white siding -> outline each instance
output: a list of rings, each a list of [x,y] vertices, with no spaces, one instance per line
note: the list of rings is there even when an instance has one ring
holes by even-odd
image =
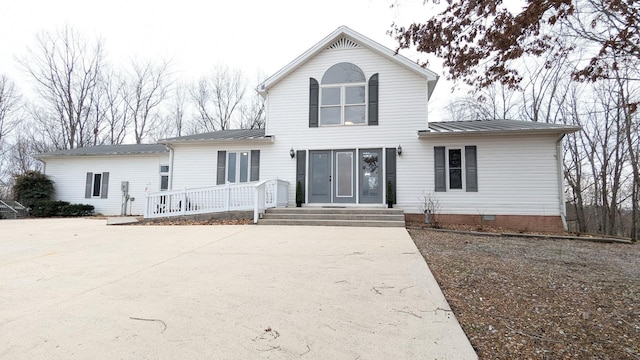
[[[404,153],[397,161],[397,200],[399,207],[415,202],[413,194],[421,189],[419,185],[426,183],[428,175],[425,171],[418,172],[414,170],[426,161],[426,152],[420,151],[421,144],[417,137],[417,130],[427,129],[427,84],[426,79],[407,69],[365,48],[339,50],[325,50],[307,62],[269,90],[267,105],[267,135],[275,135],[275,142],[269,152],[264,152],[261,172],[262,178],[280,178],[295,184],[295,161],[289,157],[289,150],[349,149],[358,148],[381,148],[402,146]],[[325,71],[338,62],[350,62],[360,67],[368,80],[374,73],[379,73],[379,126],[342,126],[309,128],[309,78],[313,77],[320,82]],[[295,186],[290,186],[290,203],[294,198]]]
[[[446,138],[436,138],[423,139],[428,157],[427,170],[430,175],[423,188],[435,196],[441,206],[441,213],[454,214],[489,215],[561,215],[561,201],[558,186],[558,181],[556,145],[557,135],[521,135],[517,136],[462,136]],[[463,190],[448,190],[444,192],[432,192],[435,187],[433,146],[443,146],[450,148],[463,148],[467,145],[477,145],[478,192],[467,192]]]
[[[262,142],[246,142],[242,144],[173,144],[174,154],[173,166],[174,170],[171,188],[175,190],[180,189],[212,186],[216,185],[217,165],[217,152],[220,150],[235,152],[243,151],[260,150],[261,152],[260,180],[269,179],[263,176],[263,169],[271,164],[265,165],[263,158],[265,151],[274,145]]]
[[[45,173],[54,181],[55,191],[55,199],[75,203],[89,204],[95,206],[95,212],[105,215],[121,215],[122,193],[120,187],[122,181],[129,181],[129,195],[135,198],[131,210],[134,215],[140,215],[144,214],[145,189],[151,192],[160,191],[160,165],[169,165],[169,154],[159,155],[145,155],[85,156],[74,156],[46,159]],[[85,198],[86,172],[98,173],[109,172],[108,199],[94,198]],[[127,214],[129,214],[129,206],[127,206]]]

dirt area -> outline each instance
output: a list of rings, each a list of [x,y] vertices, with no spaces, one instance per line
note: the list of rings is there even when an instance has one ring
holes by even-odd
[[[594,243],[582,241],[536,239],[469,235],[410,229],[411,236],[425,258],[454,312],[481,359],[640,359],[640,245]]]
[[[183,219],[179,218],[173,219],[162,219],[146,221],[141,218],[138,223],[135,223],[135,225],[151,226],[157,225],[158,226],[164,226],[177,225],[181,226],[188,225],[246,225],[253,224],[253,220],[243,219],[217,219],[199,220]]]

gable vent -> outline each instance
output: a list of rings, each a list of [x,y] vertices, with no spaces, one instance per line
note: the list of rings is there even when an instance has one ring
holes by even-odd
[[[347,49],[358,48],[361,46],[360,45],[347,38],[341,38],[328,47],[327,50],[332,50]]]

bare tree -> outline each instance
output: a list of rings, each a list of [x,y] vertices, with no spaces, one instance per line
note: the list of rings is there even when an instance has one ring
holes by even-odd
[[[565,101],[566,91],[571,74],[567,56],[559,57],[555,55],[540,59],[528,59],[523,62],[523,74],[525,75],[522,82],[523,94],[523,100],[522,113],[524,118],[531,121],[536,122],[556,123],[561,122],[559,110]]]
[[[198,113],[195,125],[197,131],[213,131],[229,129],[234,126],[234,121],[239,114],[237,110],[240,108],[246,91],[246,82],[243,73],[237,69],[230,69],[226,66],[221,65],[217,65],[210,76],[200,78],[198,82],[191,88],[191,96]]]
[[[15,127],[18,121],[18,120],[15,116],[20,107],[21,97],[15,85],[5,74],[0,75],[0,150],[4,139]]]
[[[105,142],[109,144],[120,144],[124,143],[126,137],[130,126],[132,117],[124,97],[125,93],[125,80],[121,74],[111,69],[105,71],[101,83],[102,98],[104,103],[106,133],[105,138]]]
[[[257,91],[253,91],[253,96],[249,97],[241,107],[241,118],[240,129],[260,129],[264,128],[266,120],[265,104],[265,100]]]
[[[160,106],[166,98],[168,90],[171,84],[169,68],[169,63],[165,61],[157,65],[150,62],[146,62],[142,63],[134,61],[132,64],[132,70],[129,76],[129,80],[123,91],[124,100],[131,114],[136,143],[139,144],[147,137],[149,131],[159,124],[155,123],[160,120]]]
[[[164,121],[162,122],[162,126],[158,127],[156,132],[154,134],[154,139],[158,139],[185,135],[187,127],[186,121],[187,121],[186,117],[188,102],[187,87],[184,83],[179,83],[174,87],[172,96],[166,112]]]
[[[510,119],[516,119],[520,105],[518,97],[520,92],[500,84],[493,84],[482,89],[478,89],[467,95],[456,99],[450,102],[445,108],[448,113],[448,119],[454,121],[477,120]]]
[[[96,126],[88,124],[96,119],[91,114],[94,108],[95,96],[103,61],[103,51],[101,41],[90,43],[71,27],[67,26],[53,33],[44,32],[37,35],[37,47],[34,49],[28,48],[28,55],[18,60],[23,67],[33,78],[36,82],[36,90],[40,97],[41,111],[48,113],[48,126],[56,129],[63,141],[59,146],[65,148],[72,148],[84,146],[90,144]]]

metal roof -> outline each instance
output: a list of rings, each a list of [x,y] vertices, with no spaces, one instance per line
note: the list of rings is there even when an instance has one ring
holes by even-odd
[[[257,140],[268,141],[272,141],[271,136],[265,136],[265,129],[236,129],[234,130],[224,130],[198,134],[178,137],[170,138],[159,140],[160,143],[198,142],[234,141],[241,140],[249,140],[253,141]]]
[[[495,133],[499,134],[518,133],[569,133],[578,131],[582,129],[577,126],[558,124],[525,121],[511,120],[476,120],[472,121],[454,121],[432,122],[428,123],[428,130],[419,130],[419,136],[427,136],[441,134],[453,135],[454,134],[482,134]]]
[[[102,145],[63,150],[59,150],[35,155],[36,158],[43,158],[69,156],[94,156],[117,155],[136,155],[157,154],[168,153],[169,149],[165,145],[159,144],[132,144],[128,145]]]

